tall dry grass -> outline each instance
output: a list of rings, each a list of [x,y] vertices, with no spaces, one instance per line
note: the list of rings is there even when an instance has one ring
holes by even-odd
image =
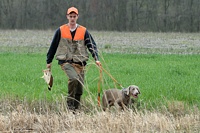
[[[3,132],[56,132],[79,133],[106,133],[110,132],[123,133],[160,132],[200,132],[200,112],[197,108],[189,109],[187,106],[180,102],[169,103],[167,107],[163,107],[162,109],[154,109],[151,111],[145,109],[143,110],[135,110],[131,109],[124,111],[120,112],[115,110],[114,108],[107,112],[102,111],[100,107],[96,106],[94,107],[95,103],[85,103],[88,101],[83,101],[84,104],[90,104],[86,109],[83,105],[81,110],[76,111],[76,113],[71,112],[66,109],[65,101],[64,99],[60,102],[56,101],[53,103],[49,103],[46,101],[33,101],[29,102],[25,100],[20,101],[16,100],[5,99],[1,101],[0,126],[0,131]]]

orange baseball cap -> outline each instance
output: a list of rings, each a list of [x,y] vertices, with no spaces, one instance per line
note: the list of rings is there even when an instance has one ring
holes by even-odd
[[[74,7],[70,7],[67,11],[67,14],[71,14],[69,13],[74,12],[77,14],[78,14],[78,9]]]

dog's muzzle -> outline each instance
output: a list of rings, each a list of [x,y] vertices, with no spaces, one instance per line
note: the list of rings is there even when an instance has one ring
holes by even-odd
[[[134,93],[136,94],[132,94],[132,95],[134,98],[138,98],[138,94],[140,93]]]

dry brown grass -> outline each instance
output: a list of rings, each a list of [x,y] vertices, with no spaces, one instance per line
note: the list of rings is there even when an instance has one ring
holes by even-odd
[[[137,110],[136,112],[131,109],[123,112],[118,112],[113,109],[112,111],[108,112],[104,112],[98,107],[92,104],[90,109],[85,109],[83,106],[82,109],[78,111],[74,114],[66,109],[65,106],[64,101],[60,102],[50,103],[43,101],[44,102],[39,101],[39,102],[34,101],[30,102],[14,100],[1,100],[0,127],[0,131],[3,132],[57,132],[80,133],[103,133],[114,132],[118,133],[143,132],[200,132],[200,111],[195,107],[191,110],[180,102],[169,103],[169,107],[165,107],[161,110],[154,109],[154,111],[142,110]],[[178,115],[175,113],[179,113]]]

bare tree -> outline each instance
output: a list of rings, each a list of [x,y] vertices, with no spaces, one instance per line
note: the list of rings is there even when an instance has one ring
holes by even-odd
[[[170,0],[164,0],[164,20],[163,18],[164,26],[164,31],[167,31],[167,23],[168,15],[168,11],[170,3]]]

